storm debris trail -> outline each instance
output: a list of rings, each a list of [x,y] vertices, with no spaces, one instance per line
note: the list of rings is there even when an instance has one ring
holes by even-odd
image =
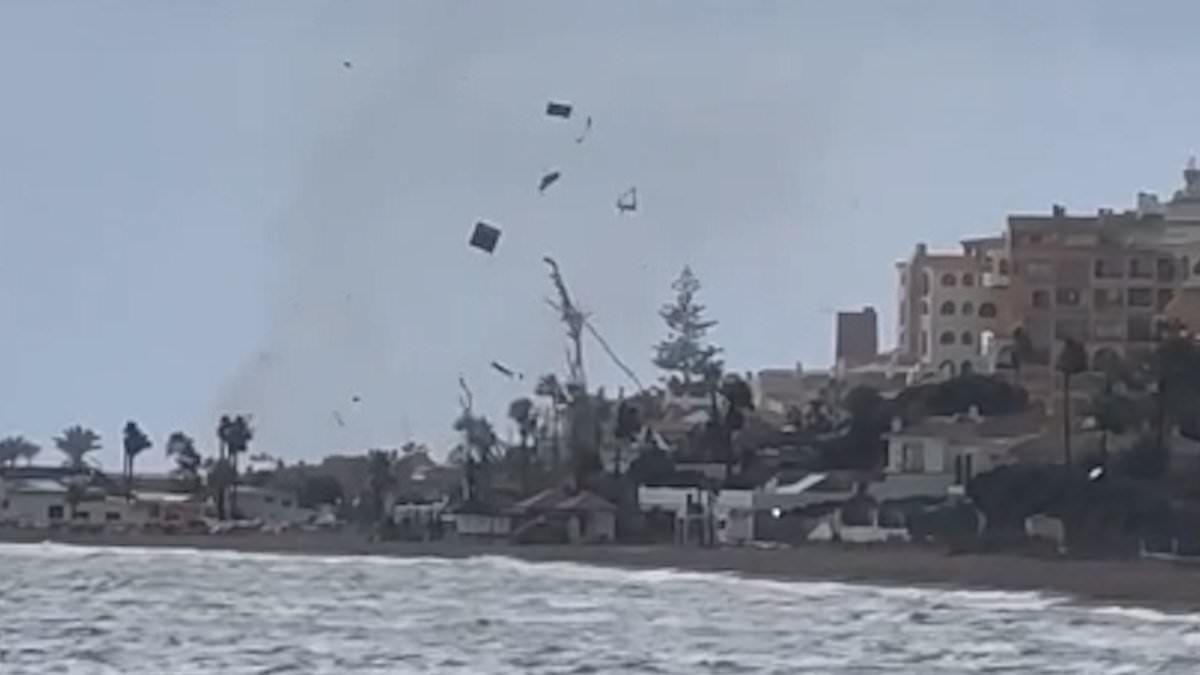
[[[592,128],[593,121],[591,116],[587,116],[585,126],[582,132],[574,141],[578,144],[582,144],[586,139],[590,133]]]

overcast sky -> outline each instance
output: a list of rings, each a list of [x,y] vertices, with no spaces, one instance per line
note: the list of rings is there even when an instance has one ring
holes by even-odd
[[[449,442],[460,373],[473,385],[480,409],[497,418],[529,385],[505,381],[487,367],[497,359],[531,375],[563,368],[562,329],[543,300],[551,291],[540,257],[555,255],[574,294],[619,353],[651,380],[650,347],[664,332],[656,311],[684,263],[694,267],[730,365],[739,370],[831,361],[832,309],[878,305],[886,344],[892,341],[894,263],[920,241],[949,248],[963,235],[999,232],[1007,212],[1128,205],[1137,189],[1170,192],[1188,155],[1200,145],[1200,45],[1194,39],[1200,8],[1192,3],[1006,2],[616,2],[591,3],[238,0],[198,2],[5,0],[0,12],[0,434],[21,433],[43,444],[69,423],[95,427],[105,438],[104,464],[118,467],[119,429],[136,418],[160,442],[147,466],[162,465],[161,440],[175,428],[191,432],[208,451],[220,412],[251,412],[260,431],[257,447],[292,460],[410,439]],[[553,121],[541,114],[548,98],[566,99],[596,122],[587,143],[572,142],[583,120]],[[505,235],[491,258],[465,246],[477,218],[499,223]],[[621,384],[617,371],[589,344],[587,365],[594,383]],[[641,211],[621,218],[612,202],[629,185],[638,185]],[[564,177],[542,197],[534,189],[541,173],[554,167]]]

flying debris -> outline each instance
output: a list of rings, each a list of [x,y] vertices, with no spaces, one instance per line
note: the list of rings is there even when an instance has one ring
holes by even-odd
[[[492,361],[490,365],[493,369],[511,379],[524,380],[524,375],[515,371],[508,367],[496,361]]]
[[[338,426],[345,429],[346,425],[344,419],[338,411],[334,411],[333,414],[334,419]]]
[[[547,116],[558,117],[565,119],[569,119],[572,113],[572,108],[571,104],[551,101],[547,103],[546,112]]]
[[[616,207],[619,213],[623,214],[627,212],[637,212],[637,187],[631,187],[619,196],[616,203]]]
[[[582,132],[574,141],[578,144],[582,144],[590,133],[592,126],[593,121],[591,116],[587,116],[585,126]]]
[[[1088,476],[1090,481],[1095,481],[1100,479],[1104,474],[1104,466],[1095,466],[1089,471]]]
[[[552,171],[545,174],[540,180],[538,189],[539,193],[543,192],[556,182],[558,181],[561,176],[561,172],[557,171]]]
[[[501,232],[498,228],[482,221],[476,223],[472,234],[469,241],[470,245],[487,253],[493,253],[498,243]]]
[[[352,69],[353,65],[351,61],[346,60],[342,62],[343,67],[347,69]]]
[[[354,395],[351,399],[353,403],[357,403],[361,402],[361,397],[358,395]]]

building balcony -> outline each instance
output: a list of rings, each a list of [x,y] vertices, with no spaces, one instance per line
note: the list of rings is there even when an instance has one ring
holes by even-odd
[[[1009,275],[992,272],[985,272],[982,276],[982,285],[986,288],[1006,288],[1010,286],[1011,280]]]

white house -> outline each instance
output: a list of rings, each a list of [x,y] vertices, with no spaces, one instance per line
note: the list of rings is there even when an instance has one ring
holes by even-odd
[[[317,512],[300,506],[295,494],[285,491],[261,487],[239,485],[236,489],[236,496],[230,499],[236,500],[236,510],[243,519],[258,520],[268,523],[279,523],[296,524],[309,522],[315,518]]]
[[[984,418],[975,413],[948,417],[932,417],[904,428],[897,422],[887,436],[888,452],[884,481],[870,485],[869,493],[877,499],[897,499],[920,496],[946,496],[949,487],[966,485],[973,477],[1001,465],[1013,462],[1012,450],[1018,446],[1041,436],[1041,426],[1033,416],[1023,415]]]

